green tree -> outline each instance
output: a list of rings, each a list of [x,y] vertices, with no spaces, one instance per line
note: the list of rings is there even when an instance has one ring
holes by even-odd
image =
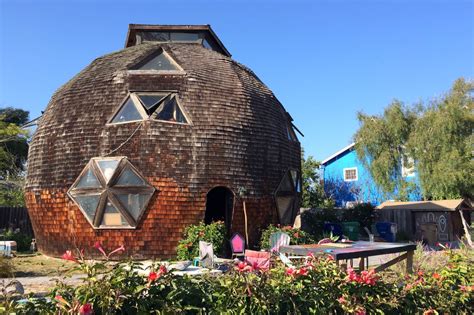
[[[369,170],[372,177],[377,185],[391,198],[395,192],[397,199],[406,200],[409,194],[416,188],[413,182],[406,181],[402,174],[402,162],[407,168],[414,161],[420,180],[422,192],[425,199],[440,199],[466,197],[473,197],[474,186],[474,163],[473,156],[474,138],[473,134],[474,126],[474,108],[472,94],[474,87],[473,82],[468,82],[463,79],[458,79],[448,93],[442,97],[433,101],[429,105],[417,104],[408,108],[398,101],[392,102],[379,117],[358,113],[360,127],[354,136],[357,154],[359,158]]]
[[[396,192],[398,198],[403,200],[406,199],[410,191],[414,188],[412,184],[406,181],[401,172],[403,160],[404,165],[408,166],[409,162],[406,153],[406,146],[413,124],[416,119],[415,111],[407,108],[399,101],[395,100],[385,109],[383,115],[379,116],[375,115],[367,115],[361,112],[356,115],[361,125],[354,137],[357,146],[355,146],[358,157],[370,172],[371,175],[375,182],[387,196],[387,197]]]
[[[415,157],[417,167],[424,196],[428,199],[446,199],[464,197],[474,197],[474,162],[473,158],[474,140],[473,132],[474,128],[474,101],[471,93],[474,89],[474,82],[468,82],[462,78],[455,81],[452,88],[448,93],[425,108],[423,114],[415,123],[408,142],[408,147],[411,155]]]
[[[8,107],[0,109],[0,205],[16,206],[20,206],[24,205],[24,201],[22,188],[24,180],[24,167],[26,160],[28,151],[27,132],[21,129],[21,126],[28,121],[28,112],[23,110]]]
[[[302,179],[303,183],[302,188],[302,199],[301,203],[302,207],[309,208],[315,208],[319,207],[326,208],[331,208],[334,206],[334,202],[329,198],[325,194],[321,181],[319,168],[321,164],[313,158],[315,157],[309,156],[305,159],[304,156],[304,152],[302,152]]]

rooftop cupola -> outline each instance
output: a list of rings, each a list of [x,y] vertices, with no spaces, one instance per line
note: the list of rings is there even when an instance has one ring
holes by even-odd
[[[125,47],[135,46],[147,41],[160,42],[196,43],[203,45],[206,48],[220,53],[226,56],[230,57],[231,55],[209,25],[160,25],[138,24],[129,24],[128,34],[126,40]]]

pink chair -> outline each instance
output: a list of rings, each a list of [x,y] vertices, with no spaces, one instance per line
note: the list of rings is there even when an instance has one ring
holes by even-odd
[[[245,261],[255,269],[265,271],[269,269],[270,267],[270,263],[271,253],[269,252],[261,251],[245,250]]]
[[[241,234],[237,233],[233,233],[235,234],[231,237],[230,242],[232,252],[232,256],[233,258],[238,257],[244,257],[245,245],[245,241],[244,237]]]

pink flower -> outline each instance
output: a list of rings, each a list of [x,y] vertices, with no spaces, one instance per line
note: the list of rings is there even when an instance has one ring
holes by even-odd
[[[98,241],[95,242],[93,247],[103,254],[103,256],[107,257],[107,255],[100,242]]]
[[[79,310],[79,314],[84,315],[92,315],[93,313],[93,309],[91,304],[87,303],[83,305],[82,305]]]
[[[357,309],[356,308],[355,313],[357,315],[366,315],[366,311],[365,308],[361,307]]]
[[[461,291],[466,292],[474,291],[474,285],[470,286],[466,286],[462,285],[459,287]]]
[[[306,276],[308,274],[308,270],[304,267],[300,268],[298,271],[298,275],[302,276]]]
[[[125,249],[124,245],[121,245],[121,246],[117,248],[111,252],[109,253],[108,257],[112,256],[113,254],[118,253],[125,251]]]
[[[159,275],[162,275],[167,273],[167,270],[165,265],[161,265],[159,268]]]
[[[239,262],[237,265],[236,270],[241,273],[246,272],[250,272],[252,271],[252,267],[246,263],[244,262]]]
[[[290,267],[288,268],[287,268],[285,273],[287,274],[285,275],[294,276],[296,272],[296,270]]]
[[[152,271],[153,272],[150,272],[148,276],[148,280],[151,282],[156,280],[158,278],[158,274],[157,273]]]
[[[78,262],[77,260],[72,253],[72,251],[68,250],[62,255],[62,259],[63,259],[75,262],[77,263]]]
[[[345,298],[343,297],[345,296],[342,296],[338,299],[336,300],[341,304],[346,304],[347,302]]]

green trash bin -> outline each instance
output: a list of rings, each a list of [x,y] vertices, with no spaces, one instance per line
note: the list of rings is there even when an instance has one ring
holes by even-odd
[[[359,222],[343,222],[342,225],[343,234],[349,238],[351,240],[355,241],[359,240],[359,234],[360,226]]]

